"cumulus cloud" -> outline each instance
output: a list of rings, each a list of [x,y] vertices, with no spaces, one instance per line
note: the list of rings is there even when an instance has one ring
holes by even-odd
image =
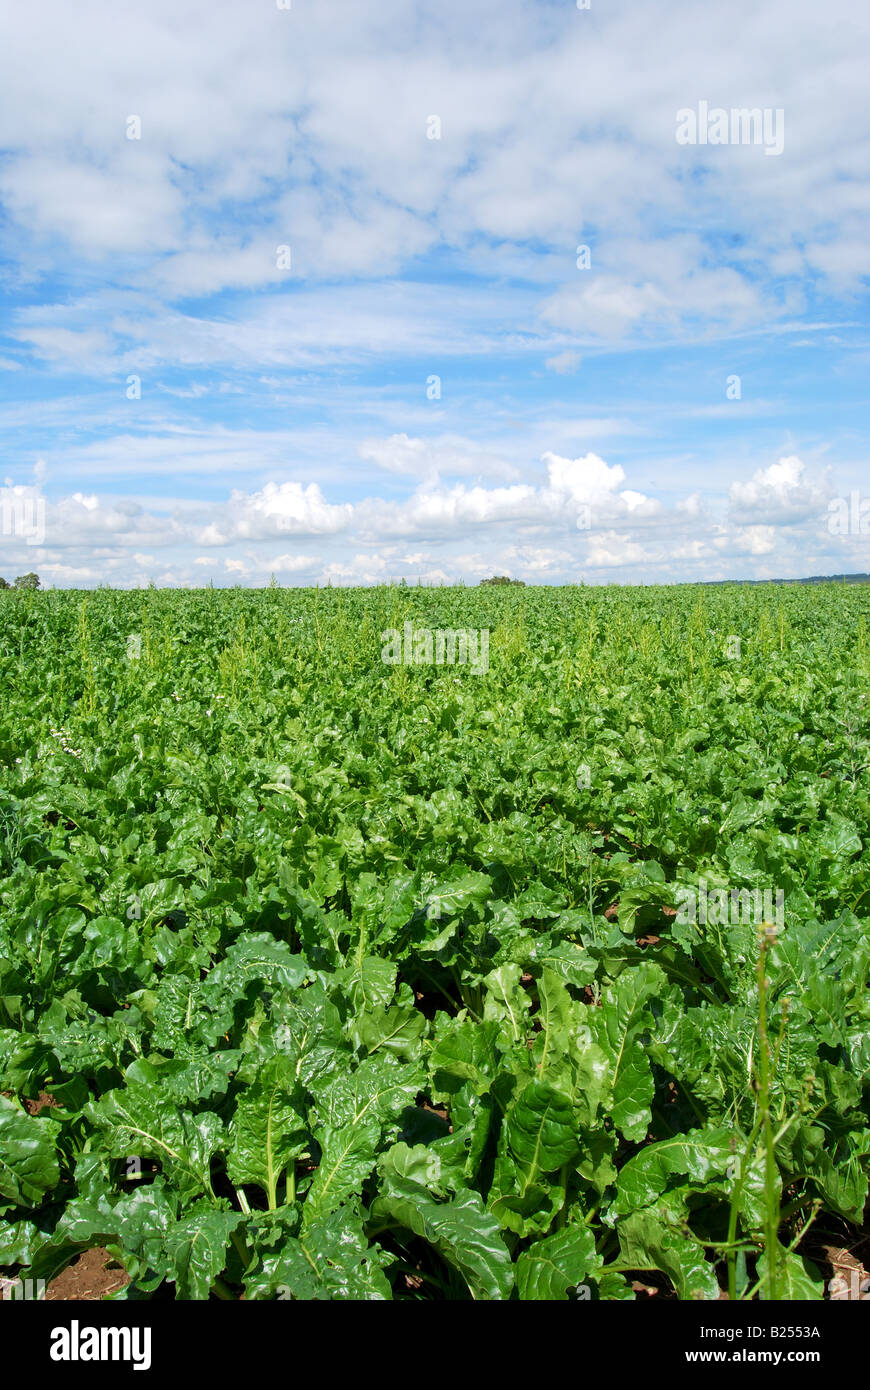
[[[810,480],[802,460],[790,456],[757,470],[748,483],[735,480],[723,505],[695,491],[676,498],[671,506],[631,486],[625,468],[591,452],[571,459],[548,450],[540,461],[539,480],[506,486],[422,481],[404,499],[371,494],[354,503],[333,503],[318,483],[290,480],[249,491],[233,488],[225,502],[175,502],[159,506],[82,491],[45,503],[44,536],[37,547],[16,533],[4,537],[7,567],[36,568],[48,584],[146,583],[157,567],[183,585],[201,582],[205,571],[235,582],[265,584],[270,573],[300,582],[377,583],[402,576],[428,583],[473,582],[489,573],[508,573],[532,582],[567,582],[582,576],[603,579],[619,570],[644,582],[713,577],[725,566],[746,565],[757,577],[804,574],[808,555],[834,572],[844,564],[844,544],[858,555],[862,537],[833,538],[816,506],[831,483]],[[38,494],[38,489],[14,485],[8,494]]]
[[[290,534],[303,535],[333,534],[346,528],[354,514],[352,504],[328,504],[318,484],[311,483],[306,486],[294,481],[281,483],[270,482],[256,494],[246,494],[238,489],[233,490],[224,516],[196,533],[196,544],[200,546],[221,546],[238,539],[259,540]]]
[[[804,463],[797,456],[787,456],[765,468],[757,470],[748,482],[734,481],[729,488],[732,520],[739,522],[780,524],[797,522],[821,513],[834,491],[829,473],[817,478],[810,477]]]
[[[554,494],[565,495],[578,502],[589,502],[612,496],[625,479],[625,472],[621,465],[608,466],[601,458],[594,454],[575,459],[564,458],[548,451],[543,460],[547,467],[550,488]]]
[[[621,465],[608,465],[594,452],[572,460],[547,452],[544,457],[549,479],[549,493],[559,510],[566,502],[575,509],[586,526],[600,525],[616,516],[630,514],[639,517],[654,517],[662,510],[659,502],[635,490],[619,488],[626,476]]]

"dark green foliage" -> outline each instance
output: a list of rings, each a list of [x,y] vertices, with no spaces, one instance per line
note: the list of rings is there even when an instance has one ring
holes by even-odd
[[[863,587],[549,590],[500,585],[485,589],[303,590],[9,594],[0,613],[0,1269],[48,1279],[89,1246],[107,1246],[145,1298],[167,1282],[183,1300],[225,1296],[259,1299],[631,1299],[631,1279],[658,1270],[682,1299],[715,1298],[731,1277],[738,1296],[821,1297],[822,1277],[800,1243],[807,1214],[860,1226],[868,1191],[868,1006],[870,595]],[[489,670],[383,664],[381,633],[405,624],[490,630]],[[784,890],[784,926],[765,936],[756,923],[686,922],[674,910],[701,878],[711,887]]]

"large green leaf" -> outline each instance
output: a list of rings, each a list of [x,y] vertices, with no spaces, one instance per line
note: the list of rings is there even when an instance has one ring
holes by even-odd
[[[522,1089],[509,1106],[504,1123],[489,1201],[490,1209],[501,1224],[521,1235],[546,1230],[565,1200],[565,1172],[556,1179],[557,1170],[565,1168],[580,1155],[579,1127],[571,1099],[548,1082],[532,1080]]]
[[[552,1235],[534,1242],[527,1251],[520,1254],[516,1264],[516,1284],[520,1300],[568,1300],[568,1291],[580,1284],[601,1265],[601,1258],[596,1251],[594,1233],[583,1224],[566,1227]]]
[[[493,1021],[476,1023],[469,1018],[449,1019],[445,1014],[438,1014],[436,1035],[429,1057],[430,1070],[438,1090],[449,1093],[467,1080],[478,1096],[486,1095],[495,1080],[499,1065],[495,1042],[500,1030],[499,1022]]]
[[[674,1178],[682,1179],[693,1185],[702,1186],[714,1179],[721,1177],[731,1168],[739,1165],[741,1155],[733,1133],[725,1129],[691,1131],[644,1147],[620,1169],[615,1211],[622,1215],[641,1207],[649,1206],[674,1183]]]
[[[461,1275],[474,1299],[497,1300],[508,1298],[513,1284],[513,1268],[497,1222],[485,1211],[479,1194],[467,1189],[448,1201],[435,1201],[425,1188],[409,1181],[396,1178],[390,1181],[372,1206],[373,1222],[395,1221],[434,1247]]]
[[[309,1223],[298,1237],[284,1237],[277,1249],[264,1252],[254,1270],[245,1276],[246,1295],[249,1299],[314,1300],[387,1300],[391,1298],[391,1289],[382,1269],[390,1261],[377,1246],[369,1243],[364,1233],[358,1209],[354,1204],[348,1204]]]
[[[39,1204],[47,1193],[56,1187],[60,1179],[57,1145],[60,1126],[49,1118],[30,1116],[10,1098],[0,1095],[0,1194],[15,1205],[26,1206],[32,1203]]]
[[[265,1191],[270,1209],[275,1208],[278,1180],[288,1164],[305,1151],[307,1139],[305,1116],[297,1096],[296,1068],[291,1058],[275,1057],[262,1066],[255,1080],[240,1093],[229,1128],[229,1144],[227,1150],[227,1172],[234,1185],[256,1184]]]
[[[183,1300],[207,1300],[214,1283],[226,1266],[228,1241],[244,1219],[241,1213],[217,1210],[210,1206],[200,1206],[186,1214],[158,1234],[145,1238],[141,1250],[142,1256],[151,1268],[176,1286],[176,1298]]]
[[[821,1272],[812,1260],[779,1246],[775,1256],[776,1274],[776,1301],[817,1301],[824,1298],[825,1283]],[[764,1298],[769,1265],[768,1253],[765,1249],[759,1256],[757,1267],[758,1277],[761,1282],[760,1297]]]
[[[639,1140],[644,1138],[651,1119],[650,1106],[653,1094],[653,1080],[642,1037],[653,1021],[648,1003],[664,986],[663,974],[656,966],[644,965],[621,975],[612,988],[604,992],[600,1008],[591,1011],[590,1021],[596,1040],[608,1056],[610,1064],[608,1081],[611,1094],[610,1110],[614,1123],[626,1139]]]
[[[414,1006],[412,994],[408,986],[402,986],[399,992],[399,1002],[387,1007],[379,1005],[357,1013],[351,1021],[348,1031],[354,1045],[370,1056],[382,1051],[404,1060],[414,1060],[422,1054],[422,1040],[426,1030],[426,1019]]]
[[[504,1136],[507,1149],[516,1164],[521,1190],[532,1185],[542,1174],[551,1173],[577,1156],[580,1148],[577,1125],[571,1099],[547,1082],[532,1079],[512,1102],[505,1119]]]
[[[358,1194],[362,1183],[373,1168],[381,1135],[388,1126],[397,1127],[402,1109],[416,1098],[423,1076],[415,1065],[402,1066],[388,1059],[375,1056],[364,1060],[355,1070],[340,1073],[329,1083],[316,1091],[315,1104],[320,1123],[314,1129],[314,1137],[321,1149],[320,1162],[310,1187],[304,1209],[306,1223],[331,1211],[353,1194]]]
[[[682,1232],[683,1219],[675,1206],[662,1204],[659,1208],[647,1208],[633,1212],[619,1223],[618,1229],[621,1257],[624,1266],[641,1271],[658,1269],[670,1278],[681,1300],[715,1300],[719,1298],[719,1288],[714,1268],[705,1257],[703,1245]]]
[[[210,1165],[215,1154],[226,1147],[226,1132],[218,1115],[209,1110],[197,1116],[189,1114],[145,1084],[133,1082],[125,1088],[110,1091],[99,1101],[88,1107],[88,1115],[96,1126],[106,1152],[118,1158],[134,1155],[156,1159],[185,1196],[212,1192]]]

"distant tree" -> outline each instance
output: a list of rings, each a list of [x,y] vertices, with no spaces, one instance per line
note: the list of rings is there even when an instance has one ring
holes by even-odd
[[[8,589],[10,587],[8,583],[4,578],[0,577],[0,590]]]
[[[480,585],[507,585],[524,586],[524,581],[517,579],[510,578],[506,576],[494,576],[480,581]]]
[[[31,572],[23,576],[17,576],[14,582],[14,588],[19,589],[36,590],[40,588],[40,581],[37,574]]]

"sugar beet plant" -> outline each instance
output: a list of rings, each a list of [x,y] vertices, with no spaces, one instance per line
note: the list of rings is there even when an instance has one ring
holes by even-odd
[[[868,590],[836,588],[549,590],[504,587],[448,589],[0,594],[0,866],[0,1269],[48,1282],[89,1247],[106,1248],[130,1278],[118,1298],[627,1300],[652,1279],[666,1299],[823,1298],[822,1233],[860,1228],[867,1196],[868,964]],[[405,625],[489,631],[489,670],[381,662],[381,632]]]

